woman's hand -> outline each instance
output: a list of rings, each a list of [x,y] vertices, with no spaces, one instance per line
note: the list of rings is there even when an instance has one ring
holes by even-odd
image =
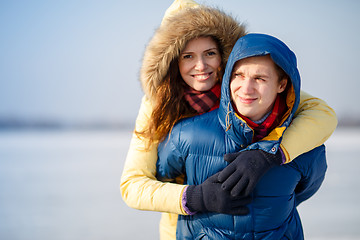
[[[230,192],[223,190],[222,185],[218,180],[218,173],[209,178],[199,185],[191,185],[187,187],[186,192],[186,205],[190,211],[195,212],[214,212],[226,214],[237,215],[245,215],[249,213],[249,209],[245,206],[251,202],[251,197],[237,197],[231,196]]]
[[[232,196],[243,196],[241,197],[249,196],[262,176],[270,169],[275,166],[282,164],[282,157],[280,151],[275,154],[268,153],[262,150],[250,150],[234,153],[224,154],[224,160],[230,163],[227,167],[220,172],[218,176],[218,180],[222,183],[222,188],[227,191],[231,191],[230,192]]]

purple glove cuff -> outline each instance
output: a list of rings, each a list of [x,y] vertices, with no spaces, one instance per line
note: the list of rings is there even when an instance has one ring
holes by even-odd
[[[186,205],[187,201],[186,198],[186,194],[188,186],[184,189],[184,191],[182,197],[181,204],[182,202],[182,206],[184,210],[188,215],[193,215],[197,213],[195,212],[191,212],[189,208]]]
[[[284,154],[282,149],[280,147],[279,150],[280,154],[281,153],[282,163],[283,165],[286,161],[286,159],[285,154]]]

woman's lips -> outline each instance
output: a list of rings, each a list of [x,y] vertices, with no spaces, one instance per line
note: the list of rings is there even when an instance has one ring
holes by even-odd
[[[205,81],[209,78],[212,73],[207,73],[203,74],[196,74],[191,76],[194,78],[196,79],[194,80],[201,81]]]

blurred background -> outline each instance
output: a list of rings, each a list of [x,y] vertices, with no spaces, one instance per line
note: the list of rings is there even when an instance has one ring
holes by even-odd
[[[157,239],[159,214],[134,210],[127,207],[121,198],[118,186],[132,131],[142,95],[139,79],[139,70],[145,46],[160,23],[165,11],[171,4],[172,0],[146,1],[86,1],[20,0],[16,1],[0,1],[0,239],[143,239]],[[297,55],[303,90],[323,99],[337,112],[339,125],[333,136],[327,141],[329,168],[327,179],[318,194],[299,208],[307,239],[360,239],[360,208],[357,204],[360,199],[360,179],[356,171],[360,166],[358,159],[360,152],[360,108],[358,104],[360,85],[357,62],[360,51],[360,2],[355,0],[281,1],[202,0],[197,2],[221,8],[246,24],[249,31],[271,34],[283,40]]]

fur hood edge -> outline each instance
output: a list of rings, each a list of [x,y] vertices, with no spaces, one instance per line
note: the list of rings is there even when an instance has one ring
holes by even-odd
[[[152,102],[155,98],[157,88],[167,74],[171,61],[179,56],[188,41],[194,38],[202,36],[214,36],[219,40],[223,53],[223,63],[226,64],[226,61],[234,45],[238,39],[246,34],[245,26],[236,21],[234,18],[218,9],[202,6],[194,8],[187,8],[182,10],[170,17],[166,19],[156,31],[154,35],[146,47],[140,71],[140,79],[144,93]]]

